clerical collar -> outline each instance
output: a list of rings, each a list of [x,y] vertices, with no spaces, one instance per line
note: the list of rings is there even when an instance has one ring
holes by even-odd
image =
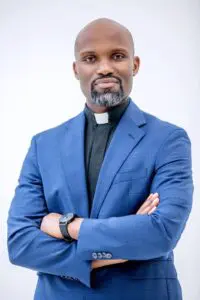
[[[88,122],[92,122],[94,125],[99,124],[104,124],[109,123],[113,124],[114,123],[118,123],[121,117],[125,111],[128,106],[130,102],[130,98],[128,98],[125,102],[112,108],[107,112],[101,113],[95,113],[88,107],[86,103],[85,102],[85,106],[84,111],[87,118]]]

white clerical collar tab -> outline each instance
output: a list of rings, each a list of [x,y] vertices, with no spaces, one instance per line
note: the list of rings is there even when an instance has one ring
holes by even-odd
[[[97,114],[99,113],[94,113],[94,114],[97,124],[102,124],[109,123],[109,116],[108,112],[104,112],[106,113],[101,113]]]

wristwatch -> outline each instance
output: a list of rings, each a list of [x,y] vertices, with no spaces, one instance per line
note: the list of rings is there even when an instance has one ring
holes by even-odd
[[[65,241],[70,242],[74,241],[74,240],[69,234],[68,229],[67,231],[68,224],[69,224],[77,217],[79,217],[76,214],[72,213],[68,213],[66,214],[61,216],[59,220],[59,227]]]

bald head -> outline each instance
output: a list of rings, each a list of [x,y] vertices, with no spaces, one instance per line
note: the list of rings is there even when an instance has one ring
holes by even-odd
[[[117,105],[126,100],[132,89],[133,76],[137,74],[139,67],[139,57],[134,55],[134,44],[132,36],[128,29],[115,21],[106,18],[102,18],[93,21],[84,27],[77,36],[75,43],[75,60],[73,63],[73,68],[75,76],[80,82],[80,86],[85,97],[86,95],[87,103],[92,110],[98,112],[102,112],[109,108]]]
[[[100,18],[91,22],[84,27],[78,34],[75,41],[74,50],[75,58],[79,52],[83,47],[87,47],[87,46],[91,41],[95,41],[95,39],[99,39],[99,38],[102,34],[105,38],[106,35],[112,43],[112,39],[118,37],[116,38],[126,39],[129,44],[130,44],[131,50],[134,56],[134,44],[133,40],[132,35],[128,29],[124,26],[117,22],[113,20],[105,18]]]

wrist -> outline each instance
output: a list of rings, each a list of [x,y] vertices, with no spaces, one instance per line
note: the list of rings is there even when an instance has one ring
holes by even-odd
[[[73,242],[74,240],[74,239],[70,234],[68,230],[68,226],[73,222],[76,217],[77,219],[77,215],[73,213],[68,213],[63,215],[62,215],[59,220],[59,224],[60,230],[65,241],[66,240],[68,242]],[[74,237],[74,234],[73,235]]]
[[[75,223],[77,218],[76,218],[69,224],[68,225],[67,229],[70,236],[74,239],[76,239],[77,234],[76,230],[77,232],[75,224],[77,223]]]
[[[78,240],[79,230],[80,232],[80,227],[84,219],[82,218],[76,218],[69,224],[68,225],[67,229],[69,234],[73,239]]]

